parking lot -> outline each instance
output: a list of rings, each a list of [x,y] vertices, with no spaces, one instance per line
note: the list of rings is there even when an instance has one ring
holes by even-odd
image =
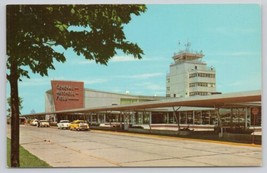
[[[93,130],[89,131],[80,131],[60,130],[55,127],[45,128],[38,128],[34,126],[29,126],[20,125],[20,142],[23,147],[38,157],[54,167],[163,167],[170,166],[172,167],[203,166],[207,167],[212,166],[261,166],[262,160],[262,150],[260,146],[253,145],[201,140],[186,139],[175,137],[136,134],[117,132],[97,131]],[[10,126],[8,126],[7,132],[10,137]]]

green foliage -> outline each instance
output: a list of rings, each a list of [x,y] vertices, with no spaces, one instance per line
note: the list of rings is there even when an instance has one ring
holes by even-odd
[[[6,9],[7,37],[7,78],[10,84],[11,92],[11,108],[12,112],[11,123],[12,148],[11,167],[19,167],[19,105],[18,82],[22,76],[30,78],[28,72],[29,68],[33,73],[37,73],[43,76],[48,76],[48,69],[55,69],[53,63],[55,60],[62,63],[66,61],[64,53],[55,51],[54,47],[61,46],[66,50],[69,48],[73,49],[78,55],[82,55],[89,60],[93,60],[97,63],[106,65],[110,58],[117,54],[117,50],[120,50],[127,54],[131,54],[136,58],[140,59],[143,54],[142,50],[137,44],[127,41],[123,29],[124,25],[130,22],[132,14],[139,15],[146,10],[146,6],[142,5],[7,5]],[[91,30],[74,31],[69,28],[76,26],[87,28]]]
[[[130,125],[130,128],[141,129],[145,129],[143,128],[145,127],[136,125],[134,126]]]
[[[24,69],[29,66],[33,73],[38,73],[43,76],[48,75],[48,69],[54,69],[53,61],[66,62],[63,52],[57,52],[52,48],[55,46],[61,46],[65,49],[72,48],[79,55],[83,55],[86,59],[94,61],[101,64],[107,64],[108,60],[117,54],[117,50],[121,50],[126,54],[131,54],[136,58],[140,59],[143,52],[137,44],[127,41],[123,30],[124,25],[130,22],[132,14],[137,15],[146,11],[146,6],[142,5],[7,5],[7,53],[8,57],[7,64],[7,68],[10,69],[12,63],[16,62],[18,67],[17,72],[19,76],[25,76],[29,78],[28,71]],[[75,31],[68,29],[73,26],[89,27],[90,31],[86,30],[80,31]],[[8,73],[8,79],[10,77]]]
[[[41,160],[37,157],[33,155],[22,147],[20,145],[20,167],[30,167],[34,168],[39,167],[43,168],[46,167],[51,167],[50,165],[45,162]],[[10,158],[11,142],[9,138],[7,138],[7,166],[9,167],[11,166],[10,162]]]

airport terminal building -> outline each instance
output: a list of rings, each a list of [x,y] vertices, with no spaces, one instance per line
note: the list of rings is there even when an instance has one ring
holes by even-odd
[[[53,89],[46,92],[45,97],[46,112],[53,112],[63,110],[73,109],[78,108],[84,108],[88,109],[98,107],[112,106],[121,105],[126,105],[136,103],[143,103],[151,101],[162,101],[166,100],[166,97],[154,96],[143,96],[137,95],[123,94],[85,89],[83,87],[79,88],[75,88],[74,84],[84,85],[82,82],[66,81],[52,81]],[[72,120],[81,118],[87,120],[91,123],[120,123],[124,121],[122,114],[129,114],[131,115],[129,120],[130,124],[136,124],[143,125],[151,123],[152,124],[177,124],[175,115],[173,114],[173,110],[169,108],[155,108],[153,109],[129,110],[126,112],[111,111],[107,112],[98,112],[85,114],[81,115],[76,114],[65,114],[54,116],[53,121],[58,121],[62,119],[68,119]],[[180,120],[181,124],[185,124],[212,125],[216,124],[216,117],[214,109],[206,108],[188,108],[184,107],[179,109],[180,116]],[[79,102],[81,106],[71,103],[67,102]],[[77,94],[79,93],[82,95]]]
[[[160,106],[149,108],[138,108],[154,102],[161,104],[174,100],[181,100],[184,98],[171,98],[156,96],[145,96],[107,92],[83,88],[83,82],[67,81],[51,81],[53,88],[45,93],[45,112],[63,112],[61,113],[46,115],[46,119],[54,122],[58,122],[63,119],[75,120],[78,119],[85,119],[91,124],[103,125],[116,124],[123,124],[126,122],[131,126],[142,126],[145,128],[161,127],[177,129],[178,125],[182,128],[189,127],[192,129],[213,129],[217,125],[219,121],[225,126],[235,126],[242,127],[261,126],[261,109],[260,102],[235,103],[228,106],[219,107],[220,109],[209,106],[205,107],[181,106]],[[202,97],[204,102],[206,98],[212,98],[215,96],[220,99],[224,99],[225,95],[230,96],[235,96],[239,94],[234,93],[232,94],[225,94],[194,97],[186,98],[187,101],[193,101]],[[114,109],[119,106],[129,106],[129,109],[119,110]],[[141,105],[136,108],[131,108],[130,105]],[[64,113],[69,110],[73,110],[72,113]],[[251,93],[259,94],[259,90]],[[220,114],[220,120],[218,117]]]

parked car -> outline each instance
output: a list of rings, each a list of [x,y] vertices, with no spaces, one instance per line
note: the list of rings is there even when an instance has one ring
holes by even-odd
[[[71,123],[69,127],[70,130],[89,130],[89,123],[88,125],[87,121],[83,120],[76,120],[72,122]]]
[[[57,125],[58,129],[69,129],[70,124],[69,120],[60,120],[59,124],[58,122]]]
[[[38,121],[39,120],[35,119],[30,121],[30,125],[35,126],[37,126],[38,122]]]
[[[44,120],[40,120],[38,123],[38,127],[50,127],[50,125],[48,121]]]

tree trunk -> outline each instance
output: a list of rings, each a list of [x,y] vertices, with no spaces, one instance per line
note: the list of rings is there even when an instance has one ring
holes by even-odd
[[[12,63],[11,66],[9,82],[10,82],[11,94],[11,167],[18,167],[20,166],[19,157],[19,105],[18,86],[18,80],[17,69],[17,65],[16,63]]]
[[[176,110],[175,110],[173,106],[173,112],[175,116],[176,121],[178,126],[178,131],[180,131],[180,121],[179,123],[180,118],[178,114],[178,117],[176,113],[177,111],[178,109],[179,111],[180,107]]]

